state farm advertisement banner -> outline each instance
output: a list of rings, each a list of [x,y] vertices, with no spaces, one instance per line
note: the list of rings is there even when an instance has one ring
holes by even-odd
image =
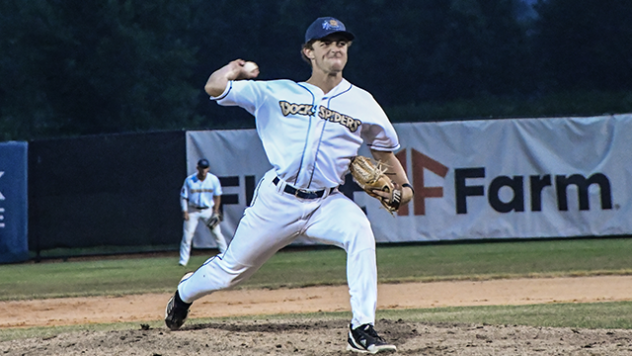
[[[348,178],[341,190],[364,208],[371,222],[378,242],[395,242],[506,238],[533,238],[624,235],[632,232],[632,146],[632,114],[583,118],[516,119],[395,124],[402,147],[396,154],[404,166],[416,193],[414,201],[392,216],[374,199],[362,192]],[[191,132],[187,150],[192,172],[201,151],[215,152],[211,158],[211,171],[221,177],[232,177],[238,202],[230,211],[231,217],[226,232],[231,236],[242,213],[251,187],[270,167],[254,130],[206,131]],[[371,155],[364,146],[359,154]]]
[[[559,237],[632,234],[632,163],[632,115],[584,118],[519,119],[409,124],[396,125],[403,148],[397,155],[404,163],[417,195],[408,210],[400,211],[397,219],[389,219],[387,214],[380,214],[379,222],[373,219],[376,233],[383,241],[407,241],[409,236],[414,236],[413,240],[441,240],[503,238]],[[371,208],[367,214],[379,214],[378,210]]]

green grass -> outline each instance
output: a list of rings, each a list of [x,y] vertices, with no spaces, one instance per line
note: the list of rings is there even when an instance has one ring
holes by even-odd
[[[541,240],[521,242],[502,242],[393,246],[379,246],[377,252],[379,282],[395,282],[532,277],[575,276],[609,274],[632,274],[632,239],[620,238],[605,239],[553,240]],[[58,297],[135,294],[151,292],[171,292],[183,274],[201,265],[209,256],[193,256],[187,268],[179,267],[175,253],[172,257],[110,259],[83,261],[29,263],[0,266],[0,300],[13,300]],[[318,285],[337,285],[346,283],[345,266],[346,256],[343,250],[333,248],[277,253],[250,279],[239,288],[273,288],[285,287],[294,288]]]
[[[451,307],[428,309],[385,311],[380,314],[391,319],[403,318],[403,320],[423,322],[436,322],[501,325],[520,325],[544,327],[561,327],[623,329],[632,329],[632,302],[605,302],[603,303],[584,303],[580,304],[564,303],[509,306]]]
[[[543,276],[571,276],[605,274],[632,274],[632,260],[629,256],[632,251],[632,239],[589,239],[545,241],[541,240],[521,242],[500,242],[440,245],[408,247],[391,247],[377,250],[380,277],[383,281],[461,279]],[[405,266],[411,267],[406,273]]]

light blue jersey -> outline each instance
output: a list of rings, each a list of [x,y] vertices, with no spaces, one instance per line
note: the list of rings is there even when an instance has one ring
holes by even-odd
[[[190,207],[201,209],[212,209],[214,206],[213,196],[222,196],[222,188],[218,178],[214,174],[208,173],[205,179],[201,180],[198,178],[196,173],[186,178],[181,189],[181,197],[187,200]]]

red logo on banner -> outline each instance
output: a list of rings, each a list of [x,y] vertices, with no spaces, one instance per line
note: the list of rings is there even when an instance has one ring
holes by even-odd
[[[425,203],[427,198],[438,198],[443,197],[443,187],[426,187],[424,178],[425,174],[425,169],[443,178],[447,175],[449,168],[437,161],[411,148],[412,155],[411,159],[412,171],[412,184],[415,194],[413,199],[414,215],[425,215],[426,209]],[[404,150],[397,153],[396,156],[401,163],[408,175],[407,158],[407,151]],[[409,215],[409,204],[399,209],[398,216],[404,216]]]

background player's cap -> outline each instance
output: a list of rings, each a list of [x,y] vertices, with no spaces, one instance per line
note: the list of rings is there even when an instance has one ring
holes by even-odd
[[[206,168],[210,167],[209,161],[206,159],[200,159],[197,164],[198,167],[202,168]]]
[[[320,17],[313,22],[308,28],[305,35],[305,43],[306,43],[312,40],[317,40],[325,37],[329,35],[334,33],[338,33],[344,36],[349,40],[353,40],[355,37],[353,34],[347,31],[345,25],[340,21],[332,17]]]

